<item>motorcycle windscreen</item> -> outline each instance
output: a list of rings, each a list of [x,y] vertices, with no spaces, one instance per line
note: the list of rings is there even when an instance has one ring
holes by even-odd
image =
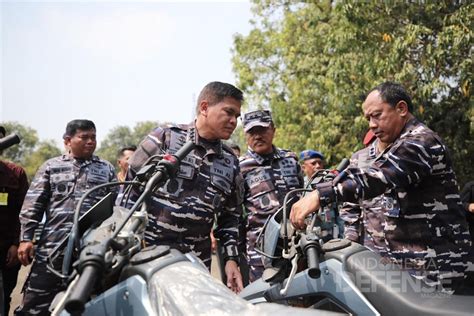
[[[158,315],[220,315],[253,314],[252,311],[259,309],[237,296],[218,280],[212,277],[206,269],[199,265],[188,261],[183,261],[171,265],[161,269],[153,275],[149,284],[149,293],[150,299]]]
[[[159,270],[153,275],[148,285],[149,293],[149,298],[152,303],[156,315],[184,316],[193,315],[205,315],[228,316],[244,315],[247,316],[286,316],[290,315],[307,316],[313,315],[324,316],[329,316],[342,315],[333,312],[318,310],[289,307],[274,303],[262,303],[255,305],[237,296],[218,280],[211,276],[207,269],[196,262],[182,261],[170,265]]]

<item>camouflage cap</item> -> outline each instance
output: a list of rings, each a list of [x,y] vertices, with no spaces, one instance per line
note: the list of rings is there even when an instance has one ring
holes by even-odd
[[[252,128],[256,126],[268,127],[273,123],[271,113],[269,110],[257,110],[255,111],[249,112],[244,114],[243,119],[243,123],[244,131],[247,132]]]
[[[324,156],[321,152],[314,150],[305,150],[300,153],[300,160],[304,160],[302,161],[309,159],[318,158],[322,160],[324,160]]]

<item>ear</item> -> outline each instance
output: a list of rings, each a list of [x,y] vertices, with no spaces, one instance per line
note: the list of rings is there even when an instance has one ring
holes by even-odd
[[[398,113],[403,117],[407,115],[408,113],[408,106],[405,101],[400,101],[396,104],[395,108]]]
[[[199,113],[204,116],[206,117],[208,112],[209,104],[207,100],[202,100],[199,105]]]

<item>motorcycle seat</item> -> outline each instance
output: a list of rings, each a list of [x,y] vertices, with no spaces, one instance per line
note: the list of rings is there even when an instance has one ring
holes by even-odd
[[[429,286],[422,281],[414,278],[407,272],[402,270],[393,264],[385,264],[381,262],[381,257],[377,254],[369,250],[354,253],[345,258],[344,264],[346,271],[358,288],[382,315],[448,315],[452,316],[457,315],[472,315],[473,311],[473,296],[453,295],[440,291],[433,287]]]

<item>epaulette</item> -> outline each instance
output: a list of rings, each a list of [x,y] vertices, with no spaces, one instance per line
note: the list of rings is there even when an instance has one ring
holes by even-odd
[[[291,151],[283,150],[282,150],[284,153],[284,157],[287,158],[295,158],[293,159],[298,160],[298,157],[296,153]]]
[[[173,129],[188,130],[189,128],[189,124],[177,124],[171,123],[166,127]]]

